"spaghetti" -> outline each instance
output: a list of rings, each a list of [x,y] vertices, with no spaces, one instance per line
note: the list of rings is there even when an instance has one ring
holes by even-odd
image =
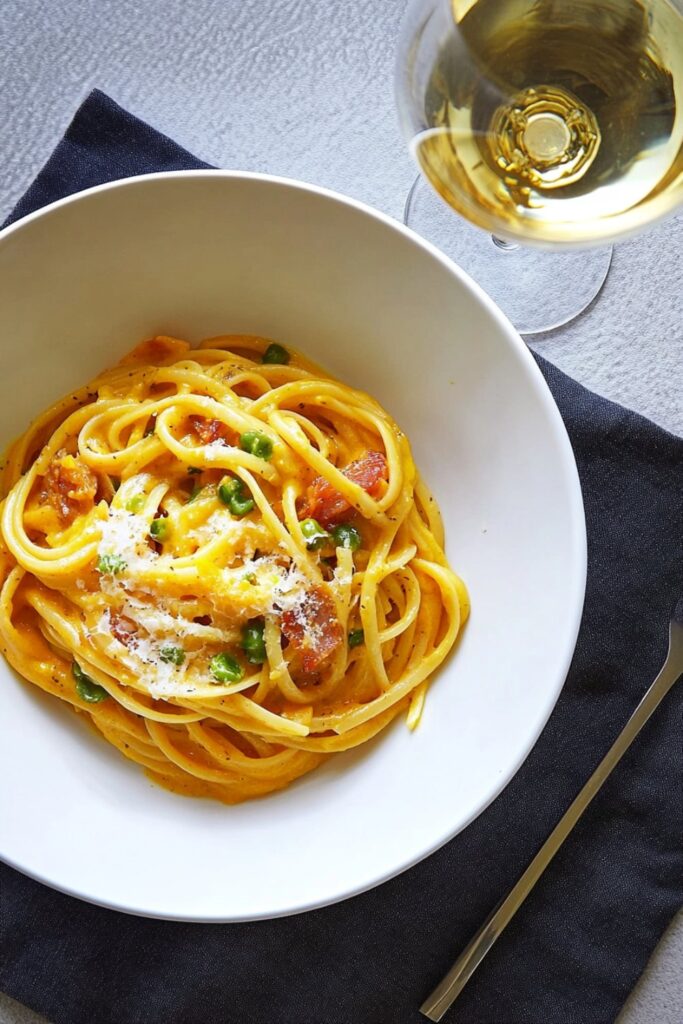
[[[172,790],[233,803],[280,789],[334,753],[360,745],[381,731],[400,712],[413,728],[421,715],[428,680],[447,655],[469,610],[466,589],[446,563],[438,507],[415,471],[407,439],[375,400],[328,377],[301,357],[262,337],[226,336],[206,340],[195,349],[175,338],[159,337],[144,342],[114,368],[47,410],[9,449],[3,471],[0,559],[0,634],[4,656],[23,677],[70,704],[128,758],[144,767],[151,779]]]

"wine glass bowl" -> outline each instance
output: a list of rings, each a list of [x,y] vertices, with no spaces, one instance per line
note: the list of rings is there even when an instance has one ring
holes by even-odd
[[[510,0],[414,0],[407,11],[400,38],[396,74],[397,102],[404,134],[423,176],[446,203],[473,224],[505,240],[556,252],[543,270],[542,254],[535,257],[534,291],[558,278],[567,249],[600,246],[637,231],[672,212],[683,198],[683,13],[679,0]],[[439,218],[426,191],[411,197],[408,222],[464,265],[474,262],[474,275],[505,309],[509,282],[516,272],[511,259],[506,266],[490,239],[454,238],[461,229],[453,217],[450,231],[434,227]],[[583,264],[567,262],[565,284],[576,298],[571,316],[553,314],[556,323],[572,318],[598,291],[609,265],[609,253],[583,253]],[[471,247],[485,245],[488,271]],[[511,317],[519,327],[521,308]]]

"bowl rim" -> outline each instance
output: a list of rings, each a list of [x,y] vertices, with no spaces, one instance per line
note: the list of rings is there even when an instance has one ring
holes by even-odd
[[[517,331],[493,300],[465,271],[437,248],[401,222],[364,202],[331,189],[298,179],[258,172],[210,168],[152,172],[108,181],[71,194],[39,208],[0,229],[0,245],[38,219],[47,219],[62,208],[79,203],[101,193],[169,180],[222,179],[226,181],[247,181],[315,195],[344,208],[349,208],[385,226],[442,265],[492,318],[526,370],[529,381],[543,409],[553,434],[570,494],[571,544],[575,554],[573,584],[567,593],[571,614],[567,617],[564,642],[558,654],[558,668],[553,686],[548,686],[544,706],[539,707],[538,727],[530,734],[517,759],[498,777],[481,802],[467,818],[437,836],[417,854],[393,865],[384,872],[354,887],[344,888],[325,897],[278,910],[235,915],[221,913],[185,914],[142,905],[132,906],[115,899],[108,900],[100,895],[62,884],[46,872],[29,870],[0,848],[0,860],[21,873],[55,890],[92,904],[131,915],[161,920],[200,923],[233,923],[282,918],[329,906],[368,891],[401,874],[433,854],[477,819],[513,779],[535,745],[555,706],[565,682],[574,653],[582,618],[587,578],[587,534],[582,493],[576,461],[564,422],[550,390],[529,349]]]

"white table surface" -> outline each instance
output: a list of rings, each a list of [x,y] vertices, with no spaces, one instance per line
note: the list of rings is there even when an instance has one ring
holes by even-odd
[[[398,218],[414,173],[398,130],[392,95],[393,55],[403,0],[147,0],[3,0],[0,24],[0,222],[4,219],[60,138],[78,104],[91,88],[97,87],[207,161],[223,167],[263,171],[317,183],[359,198]],[[640,412],[672,431],[683,436],[683,215],[618,246],[605,288],[591,310],[568,326],[533,342],[538,351],[592,389]],[[683,911],[673,922],[620,1017],[619,1024],[679,1024],[683,1017]],[[35,1024],[43,1019],[0,994],[0,1024]]]

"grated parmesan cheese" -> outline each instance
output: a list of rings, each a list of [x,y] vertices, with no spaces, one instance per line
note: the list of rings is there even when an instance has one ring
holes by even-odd
[[[148,525],[145,519],[123,509],[110,507],[108,517],[101,524],[101,538],[98,548],[98,554],[102,556],[115,554],[121,557],[127,565],[120,576],[133,574],[151,568],[158,556],[147,544]],[[101,583],[120,585],[121,581],[115,577],[103,577]]]
[[[295,613],[301,607],[310,586],[306,578],[293,563],[287,568],[282,567],[282,575],[273,590],[271,602],[268,609],[270,613],[291,611]]]
[[[120,654],[120,642],[112,636],[111,611],[106,609],[91,632],[107,638],[107,644],[116,643],[118,656],[154,699],[191,695],[198,684],[196,660],[205,658],[204,648],[194,651],[185,649],[185,660],[181,666],[160,659],[163,647],[189,638],[211,644],[234,644],[239,637],[240,623],[236,621],[234,628],[196,623],[180,614],[167,596],[137,582],[136,577],[154,567],[160,557],[147,543],[148,523],[145,518],[121,508],[110,508],[107,519],[102,522],[98,552],[99,556],[117,554],[126,564],[120,573],[100,575],[100,589],[107,597],[116,599],[117,613],[133,621],[139,632],[125,642],[125,655]],[[202,546],[217,538],[226,539],[242,565],[218,570],[216,599],[219,607],[221,593],[229,600],[231,592],[239,594],[240,607],[247,616],[293,614],[302,624],[306,624],[305,603],[310,594],[310,582],[289,558],[280,553],[262,555],[252,561],[253,550],[246,551],[243,525],[219,509],[203,523],[188,533]],[[244,601],[244,587],[248,576],[254,579],[249,584],[249,602]]]

